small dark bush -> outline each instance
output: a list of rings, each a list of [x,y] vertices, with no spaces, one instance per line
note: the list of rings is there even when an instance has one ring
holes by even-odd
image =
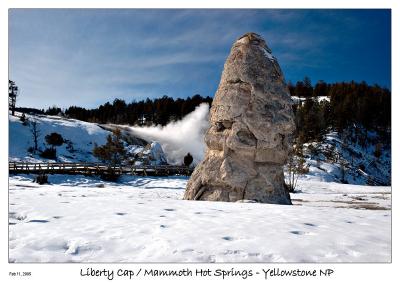
[[[27,149],[28,153],[34,153],[34,147],[30,147]]]
[[[20,121],[23,122],[26,120],[26,117],[24,113],[23,113],[20,118]]]
[[[42,185],[43,184],[48,184],[48,176],[45,174],[40,174],[35,178],[34,182],[35,182]]]
[[[46,148],[42,153],[41,151],[40,155],[42,158],[51,159],[56,159],[56,149],[54,148]]]
[[[64,141],[63,137],[59,134],[55,132],[54,132],[50,134],[45,136],[45,139],[48,144],[53,146],[53,147],[57,146],[61,146],[64,142]]]
[[[108,181],[115,182],[119,179],[120,175],[121,174],[116,173],[116,171],[112,168],[108,168],[107,171],[103,172],[100,174],[100,178],[105,181]]]
[[[23,113],[20,118],[20,120],[24,126],[27,126],[29,123],[28,119],[27,119],[25,114]]]

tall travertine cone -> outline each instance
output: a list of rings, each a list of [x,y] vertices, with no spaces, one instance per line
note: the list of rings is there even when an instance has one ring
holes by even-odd
[[[285,188],[283,170],[283,166],[286,162],[290,143],[290,137],[295,128],[290,96],[280,66],[263,39],[255,33],[247,33],[238,39],[234,44],[225,64],[220,84],[214,98],[210,112],[210,127],[206,133],[205,140],[207,147],[205,158],[196,168],[187,185],[184,199],[193,200],[224,201],[233,202],[241,200],[252,200],[265,203],[291,204],[290,196]]]

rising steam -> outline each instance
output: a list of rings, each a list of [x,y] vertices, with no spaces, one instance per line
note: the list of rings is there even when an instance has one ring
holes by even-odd
[[[181,164],[185,155],[189,152],[193,155],[195,165],[203,159],[205,150],[204,135],[209,126],[208,119],[209,107],[207,103],[202,103],[192,112],[187,115],[181,120],[176,122],[172,122],[163,127],[159,126],[143,127],[130,127],[132,134],[148,141],[156,141],[160,143],[167,157],[168,162],[172,164]]]

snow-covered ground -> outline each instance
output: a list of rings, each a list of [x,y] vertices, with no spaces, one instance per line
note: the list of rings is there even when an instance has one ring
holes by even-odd
[[[124,177],[120,183],[107,183],[95,178],[76,176],[49,175],[50,186],[32,183],[32,176],[9,176],[9,256],[11,262],[387,262],[391,261],[391,187],[374,187],[322,182],[310,178],[299,180],[299,192],[291,195],[294,206],[247,203],[236,203],[193,201],[181,200],[188,179],[184,177],[151,178],[147,177]]]
[[[68,119],[55,116],[36,116],[26,115],[29,121],[36,121],[39,134],[38,147],[43,150],[48,146],[45,142],[45,136],[54,132],[61,134],[64,139],[69,141],[56,149],[57,151],[58,160],[64,162],[87,162],[98,161],[91,153],[95,144],[101,145],[105,144],[107,135],[111,133],[99,127],[97,124],[85,122],[73,119]],[[20,121],[19,117],[9,115],[9,160],[14,161],[39,162],[48,160],[43,158],[38,155],[34,155],[28,152],[28,148],[33,146],[33,140],[31,130],[29,123],[25,125]]]

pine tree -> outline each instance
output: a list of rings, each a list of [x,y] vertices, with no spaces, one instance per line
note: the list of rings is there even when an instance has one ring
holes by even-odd
[[[123,161],[126,155],[126,151],[123,144],[121,131],[118,128],[114,130],[112,135],[108,135],[106,144],[102,146],[95,145],[93,151],[93,155],[100,160],[109,164],[113,166],[120,165]]]
[[[15,115],[15,112],[16,98],[19,90],[14,81],[9,80],[8,88],[9,102],[9,110],[10,108],[13,116]]]
[[[311,81],[311,79],[307,76],[305,76],[304,80],[303,78],[304,88],[304,94],[303,96],[307,98],[312,96],[313,94],[313,87]]]

